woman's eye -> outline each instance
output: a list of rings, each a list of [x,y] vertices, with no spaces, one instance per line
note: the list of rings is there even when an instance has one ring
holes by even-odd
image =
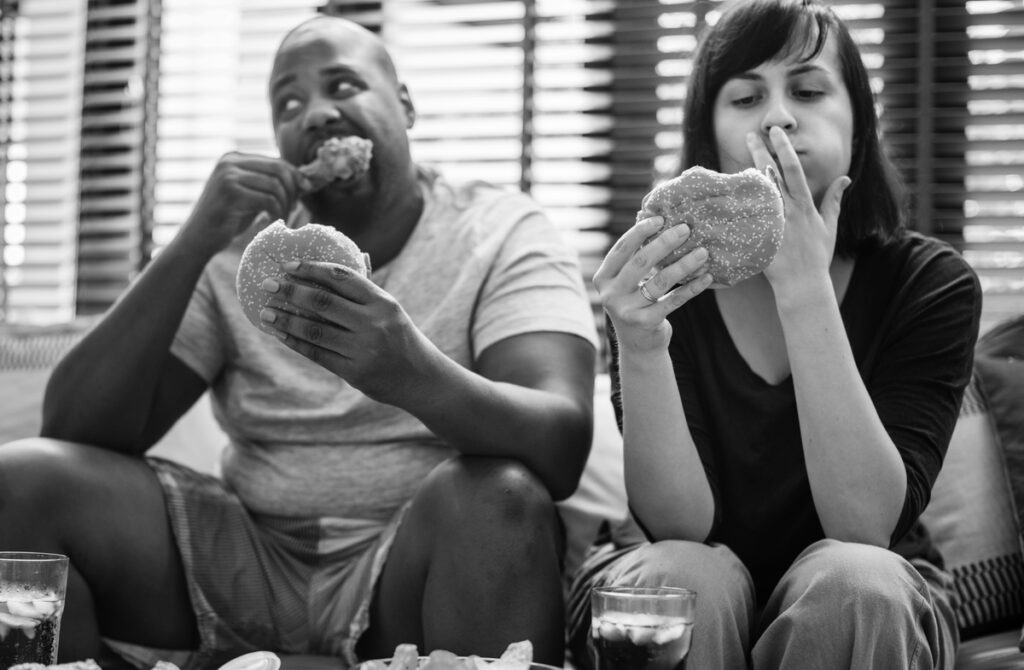
[[[748,107],[754,105],[758,100],[758,96],[754,95],[745,96],[733,98],[732,105],[739,107]]]
[[[813,100],[823,95],[823,92],[815,89],[799,89],[794,91],[794,95],[797,99],[804,100]]]

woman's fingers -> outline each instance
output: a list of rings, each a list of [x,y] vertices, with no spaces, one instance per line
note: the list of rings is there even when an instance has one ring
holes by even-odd
[[[707,250],[703,248],[697,248],[687,253],[640,282],[644,289],[640,295],[646,299],[648,295],[656,300],[671,292],[677,284],[685,283],[705,273],[708,254]],[[643,295],[645,291],[647,295]]]
[[[808,185],[798,156],[792,145],[786,132],[780,126],[772,126],[769,130],[769,139],[772,144],[785,188],[791,198],[804,203],[813,206],[814,201]]]
[[[663,217],[658,216],[640,220],[622,235],[613,245],[604,258],[594,276],[595,283],[610,279],[618,275],[647,239],[656,234],[663,224]]]
[[[751,132],[746,135],[747,146],[750,151],[756,169],[761,172],[769,175],[775,182],[781,193],[786,193],[785,185],[779,172],[775,160],[761,136],[755,133]]]

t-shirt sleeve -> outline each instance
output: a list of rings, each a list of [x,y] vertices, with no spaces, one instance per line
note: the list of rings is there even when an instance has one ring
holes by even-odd
[[[898,319],[885,339],[867,386],[881,421],[902,457],[907,473],[907,491],[902,512],[892,537],[893,544],[907,533],[929,502],[932,487],[940,469],[956,422],[963,393],[970,379],[981,309],[981,288],[976,275],[960,255],[949,247],[926,254],[912,265],[911,277],[902,289],[906,294],[898,311]]]
[[[209,264],[197,284],[171,347],[171,353],[178,358],[211,385],[221,370],[225,360],[223,343],[221,337],[220,318],[210,276],[212,269]]]
[[[559,231],[536,206],[524,206],[524,198],[518,197],[512,202],[507,202],[488,208],[484,216],[507,216],[509,211],[519,212],[502,241],[481,290],[473,325],[474,348],[477,354],[499,341],[512,336],[533,332],[561,332],[579,336],[596,347],[597,338],[593,312],[583,283],[577,255],[564,241]]]

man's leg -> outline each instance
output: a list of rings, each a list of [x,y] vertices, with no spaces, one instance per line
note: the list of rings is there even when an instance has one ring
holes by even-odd
[[[520,464],[511,460],[461,457],[438,465],[418,491],[397,534],[378,584],[370,615],[370,627],[358,645],[361,658],[389,657],[398,643],[416,643],[423,655],[440,648],[463,654],[497,656],[512,642],[528,639],[533,643],[535,660],[561,666],[564,659],[564,609],[560,567],[563,545],[562,532],[551,498],[535,476]]]
[[[66,604],[61,627],[59,657],[61,662],[101,656],[101,635],[146,646],[176,649],[196,648],[198,636],[180,557],[172,536],[158,479],[144,461],[100,449],[43,439],[29,439],[0,446],[0,550],[58,552],[70,556],[70,566]]]

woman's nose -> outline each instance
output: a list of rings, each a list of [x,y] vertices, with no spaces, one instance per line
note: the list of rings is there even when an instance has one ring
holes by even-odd
[[[797,128],[797,123],[795,118],[785,101],[781,99],[773,99],[769,104],[762,120],[762,131],[766,136],[772,126],[778,126],[787,131],[791,131]]]

